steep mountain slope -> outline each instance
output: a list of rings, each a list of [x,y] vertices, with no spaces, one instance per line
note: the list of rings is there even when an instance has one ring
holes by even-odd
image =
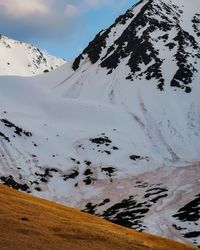
[[[89,249],[98,250],[102,249],[107,250],[111,249],[138,250],[168,250],[169,248],[175,250],[191,250],[196,248],[154,236],[138,232],[115,225],[89,215],[67,207],[43,200],[14,191],[0,185],[0,200],[1,204],[0,211],[0,227],[1,231],[0,238],[0,248],[6,250],[15,249],[19,249],[23,250],[28,249],[58,249],[83,250]]]
[[[66,62],[62,59],[58,58],[43,53],[37,48],[32,45],[20,42],[1,35],[0,38],[0,75],[9,75],[30,76],[40,74],[50,71],[64,64]]]
[[[200,50],[199,45],[200,39],[200,35],[199,31],[200,27],[199,1],[195,0],[191,2],[179,0],[166,1],[154,0],[141,1],[134,9],[128,10],[126,14],[118,18],[115,23],[108,29],[98,34],[96,37],[83,52],[73,63],[73,69],[76,70],[86,61],[85,58],[88,58],[93,64],[97,63],[102,67],[107,69],[107,74],[111,74],[116,68],[126,65],[129,71],[122,75],[127,79],[134,80],[154,80],[154,84],[160,91],[167,90],[168,86],[184,89],[187,93],[191,91],[191,84],[198,71],[197,61],[199,61],[200,55]]]
[[[78,58],[50,73],[32,78],[10,77],[0,77],[0,97],[1,101],[0,138],[1,147],[0,156],[0,180],[9,186],[84,210],[116,223],[142,231],[150,232],[184,242],[200,245],[199,233],[200,217],[199,209],[200,165],[200,84],[200,55],[199,24],[200,4],[199,0],[143,0],[116,20],[110,28],[99,33]]]

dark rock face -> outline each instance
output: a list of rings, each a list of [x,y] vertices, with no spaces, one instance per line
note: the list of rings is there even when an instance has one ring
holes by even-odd
[[[200,55],[200,51],[198,45],[198,44],[192,36],[187,32],[181,29],[181,27],[177,27],[178,31],[177,35],[174,39],[178,46],[178,48],[177,52],[175,56],[177,63],[178,67],[179,67],[174,76],[174,77],[171,82],[171,86],[180,88],[185,89],[186,94],[191,92],[191,87],[187,85],[191,84],[195,73],[198,71],[190,62],[191,57],[195,56],[185,51],[185,48],[188,47],[193,48],[193,49],[198,51],[198,54],[194,55],[198,58]]]
[[[200,14],[197,13],[193,18],[193,20],[192,18],[193,28],[198,37],[200,37]]]
[[[122,15],[117,18],[115,22],[110,28],[100,32],[96,35],[95,39],[89,43],[88,47],[76,58],[73,64],[73,69],[76,70],[79,68],[81,60],[85,57],[82,57],[87,54],[92,64],[96,63],[100,58],[101,53],[102,51],[106,46],[106,39],[107,39],[112,28],[116,26],[119,23],[124,25],[127,20],[128,19],[133,17],[133,13],[132,15],[131,11],[127,11],[125,15]]]
[[[200,219],[200,193],[195,199],[184,206],[183,208],[179,209],[178,213],[177,214],[172,217],[174,217],[181,221],[196,221]]]
[[[175,217],[179,223],[180,224],[182,225],[183,224],[183,227],[179,227],[175,224],[173,225],[174,227],[175,228],[181,232],[181,233],[185,238],[192,239],[194,244],[197,244],[197,239],[198,239],[200,235],[200,231],[198,227],[200,219],[200,194],[199,194],[195,196],[194,200],[191,201],[177,211],[177,214],[173,215],[174,219]],[[194,230],[195,228],[193,230],[189,229],[186,227],[184,227],[187,223],[195,225],[198,230],[199,231]]]
[[[140,198],[136,195],[133,195],[126,198],[113,205],[111,205],[107,208],[100,214],[97,209],[105,205],[109,205],[109,204],[112,199],[108,198],[105,199],[101,202],[97,204],[90,203],[86,204],[84,211],[93,214],[97,215],[107,220],[120,225],[127,227],[136,229],[143,232],[146,228],[145,224],[143,223],[143,219],[148,212],[152,206],[160,200],[168,196],[168,190],[163,187],[159,187],[155,186],[146,190],[144,196]],[[141,184],[141,188],[146,188],[150,186],[148,182],[147,185],[143,186]]]
[[[130,72],[126,79],[133,80],[135,76],[138,77],[145,75],[147,80],[154,78],[158,79],[159,87],[162,91],[163,87],[164,79],[162,78],[161,69],[162,60],[159,58],[159,54],[157,50],[153,47],[150,41],[150,34],[157,29],[160,24],[154,19],[148,19],[147,14],[146,14],[151,6],[151,1],[143,7],[140,12],[133,20],[126,30],[125,29],[120,37],[116,40],[114,45],[108,51],[106,57],[102,59],[101,66],[106,68],[110,70],[109,73],[111,73],[118,65],[123,58],[130,57],[127,65],[130,67]],[[138,30],[146,27],[148,21],[149,25],[146,29],[143,36],[139,37],[137,36]],[[141,65],[144,63],[146,70],[142,70]],[[164,29],[168,28],[163,26],[163,30]],[[128,44],[125,46],[123,45]],[[117,47],[117,49],[114,48]],[[150,63],[153,62],[153,64]]]
[[[122,60],[126,58],[128,60],[127,65],[129,66],[130,70],[126,78],[128,80],[134,81],[134,79],[145,79],[153,82],[157,84],[157,88],[162,91],[165,89],[165,84],[168,84],[165,79],[162,67],[165,59],[160,56],[161,51],[159,46],[163,47],[164,46],[170,51],[174,50],[174,58],[171,59],[175,61],[178,68],[174,75],[172,75],[170,86],[174,89],[179,88],[190,94],[192,90],[192,81],[198,71],[195,62],[200,59],[200,47],[194,37],[182,28],[181,23],[181,18],[182,10],[178,6],[171,4],[166,4],[163,0],[158,4],[156,1],[150,0],[145,4],[142,3],[145,1],[140,1],[137,5],[143,4],[138,14],[134,16],[132,8],[123,15],[119,17],[111,27],[99,33],[83,52],[80,56],[76,58],[73,64],[73,69],[77,70],[85,57],[89,58],[92,64],[98,63],[101,67],[109,69],[108,70],[107,74],[110,74],[118,67]],[[115,39],[113,34],[113,43],[108,47],[107,42],[115,27],[127,24],[120,36]],[[198,37],[200,35],[200,15],[196,14],[192,20],[194,30]],[[174,38],[168,35],[176,30],[176,35]],[[154,36],[155,32],[163,33],[163,35],[156,37]],[[193,48],[193,53],[188,53],[188,48]],[[156,42],[158,46],[154,46]],[[193,63],[190,62],[192,58]]]
[[[141,220],[144,216],[149,210],[148,202],[144,201],[145,202],[137,202],[137,200],[132,196],[131,196],[126,199],[125,199],[109,208],[102,214],[102,217],[114,223],[127,227],[138,229],[142,232],[145,228],[146,227],[142,224],[142,220]]]

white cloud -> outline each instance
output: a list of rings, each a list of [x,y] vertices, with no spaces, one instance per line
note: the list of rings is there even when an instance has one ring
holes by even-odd
[[[80,15],[86,11],[88,11],[93,8],[97,8],[101,7],[105,5],[117,4],[119,0],[73,0],[75,1],[69,0],[0,0],[0,11],[4,10],[3,11],[4,15],[10,16],[11,19],[23,19],[36,14],[44,17],[50,15],[59,19],[62,17],[66,17],[70,18],[75,16]]]
[[[50,9],[47,3],[43,0],[31,0],[27,1],[23,0],[0,0],[0,8],[4,8],[8,14],[12,15],[12,17],[18,18],[30,16],[28,15],[33,14],[47,15],[50,11]]]
[[[94,8],[99,7],[106,4],[106,5],[111,4],[115,1],[113,0],[86,0],[82,1],[85,6]]]
[[[69,17],[73,17],[79,14],[80,14],[80,10],[78,6],[71,4],[66,4],[65,13],[67,16],[67,17],[71,18]]]
[[[12,37],[12,38],[27,41],[51,41],[52,45],[56,41],[63,42],[63,43],[76,36],[77,32],[83,36],[88,32],[87,15],[89,12],[95,15],[97,9],[107,6],[114,12],[116,8],[121,9],[121,3],[128,0],[0,0],[0,30],[2,34]],[[95,24],[98,20],[92,20]]]

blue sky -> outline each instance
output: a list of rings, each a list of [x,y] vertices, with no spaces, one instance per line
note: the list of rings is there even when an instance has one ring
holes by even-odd
[[[94,37],[100,30],[109,27],[117,17],[137,2],[139,0],[72,0],[0,0],[0,33],[15,39],[31,43],[49,53],[66,59],[71,59],[78,55]]]

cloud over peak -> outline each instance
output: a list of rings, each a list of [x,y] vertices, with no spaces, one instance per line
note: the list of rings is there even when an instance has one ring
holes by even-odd
[[[66,44],[76,33],[78,37],[86,35],[88,31],[88,20],[94,24],[95,22],[98,27],[98,21],[96,17],[97,11],[98,10],[103,14],[105,10],[109,8],[113,10],[117,8],[121,8],[122,3],[129,1],[127,0],[0,0],[0,33],[15,39],[33,43],[36,41],[36,45],[47,42],[53,44],[56,44]],[[87,19],[89,15],[91,19]]]
[[[50,12],[50,9],[47,3],[43,0],[33,0],[29,1],[19,0],[0,0],[0,8],[5,10],[5,11],[7,15],[11,15],[13,18],[17,18],[26,17],[31,14],[38,14],[45,15]]]

